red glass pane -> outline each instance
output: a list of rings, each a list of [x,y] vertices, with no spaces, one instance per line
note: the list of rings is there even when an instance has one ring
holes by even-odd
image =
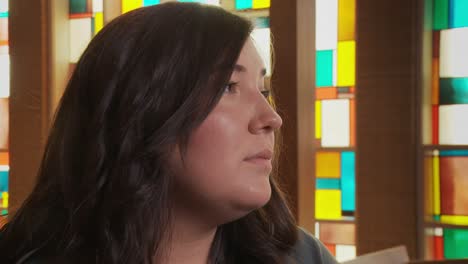
[[[441,199],[441,214],[450,215],[468,215],[468,157],[464,156],[453,156],[451,157],[440,157],[440,177]]]

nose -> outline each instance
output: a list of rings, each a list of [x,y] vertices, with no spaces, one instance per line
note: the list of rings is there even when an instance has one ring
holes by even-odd
[[[249,129],[251,133],[255,134],[272,132],[280,128],[283,122],[280,116],[269,102],[263,97],[261,97],[255,108],[255,114],[249,125]]]

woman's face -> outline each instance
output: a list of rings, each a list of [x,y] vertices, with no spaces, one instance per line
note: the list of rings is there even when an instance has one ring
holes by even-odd
[[[270,198],[271,192],[269,177],[272,167],[272,161],[274,146],[274,131],[282,125],[282,120],[265,98],[264,76],[265,72],[264,64],[253,42],[249,39],[245,44],[240,54],[233,73],[222,97],[213,110],[201,124],[191,135],[183,162],[178,151],[173,157],[176,181],[176,209],[190,215],[199,215],[220,224],[236,219],[266,204]]]

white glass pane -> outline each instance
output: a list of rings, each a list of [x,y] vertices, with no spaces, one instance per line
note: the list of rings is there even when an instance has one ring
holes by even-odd
[[[5,98],[9,97],[10,91],[10,66],[9,55],[7,54],[0,54],[0,98]]]
[[[270,40],[270,28],[261,28],[257,29],[254,29],[252,33],[252,37],[263,60],[265,64],[265,66],[267,70],[267,75],[270,76],[271,74],[271,69]]]
[[[355,246],[345,245],[336,245],[336,258],[338,262],[341,262],[349,260],[356,258],[356,248]]]
[[[316,50],[331,50],[336,49],[337,45],[338,25],[338,5],[337,0],[317,0],[316,3]]]
[[[459,28],[444,30],[441,31],[440,40],[440,77],[468,77],[468,26],[463,28]]]
[[[76,63],[83,52],[89,43],[92,35],[91,18],[82,18],[78,19],[70,19],[70,62]]]
[[[349,146],[350,142],[350,107],[349,100],[345,99],[340,99],[336,100],[322,100],[322,147],[345,147]]]
[[[220,5],[220,1],[218,0],[205,0],[205,3],[208,4],[219,6]]]
[[[444,145],[463,145],[468,144],[468,104],[463,105],[443,105],[439,107],[439,144]]]
[[[320,239],[320,234],[319,236],[320,232],[320,224],[321,223],[317,222],[315,224],[315,234],[314,234],[317,239]]]
[[[8,0],[0,0],[0,13],[7,12],[9,11]]]
[[[101,12],[103,12],[103,0],[93,0],[93,4],[92,8],[94,13]]]

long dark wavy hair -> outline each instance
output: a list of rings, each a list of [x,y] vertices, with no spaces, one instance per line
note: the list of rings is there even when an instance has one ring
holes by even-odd
[[[35,188],[17,212],[0,231],[0,260],[4,263],[13,263],[33,249],[36,255],[56,257],[66,263],[129,263],[148,264],[164,250],[164,238],[171,234],[171,178],[167,166],[169,152],[176,144],[185,148],[191,133],[207,116],[221,97],[242,48],[252,30],[252,24],[247,20],[216,7],[187,3],[168,3],[134,10],[115,19],[96,35],[81,57],[72,75],[59,105],[44,153]],[[209,263],[283,263],[298,238],[295,222],[273,175],[271,179],[272,197],[264,207],[254,211],[242,218],[219,227],[210,251]]]

